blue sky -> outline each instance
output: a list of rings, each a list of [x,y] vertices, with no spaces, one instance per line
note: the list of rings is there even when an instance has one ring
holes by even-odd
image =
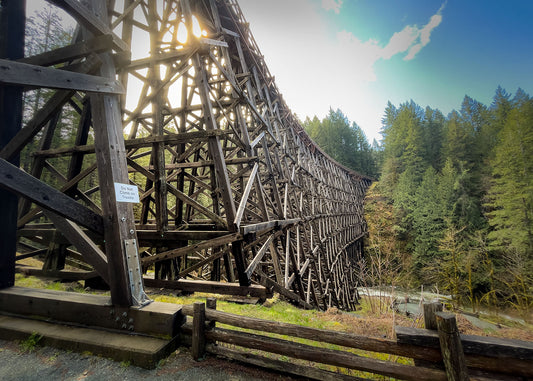
[[[440,109],[446,116],[452,109],[459,109],[465,94],[489,106],[498,84],[513,94],[519,86],[533,96],[533,33],[530,20],[533,16],[533,1],[457,0],[273,0],[240,0],[240,4],[272,74],[289,107],[301,118],[316,115],[323,118],[330,108],[340,108],[350,119],[361,126],[369,139],[380,139],[381,120],[387,101],[398,104],[412,99],[420,105]]]

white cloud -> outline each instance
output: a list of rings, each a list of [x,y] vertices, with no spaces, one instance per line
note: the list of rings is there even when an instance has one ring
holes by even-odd
[[[341,13],[340,12],[340,9],[343,3],[343,0],[322,0],[322,7],[327,11],[332,10],[337,14]]]
[[[379,56],[376,60],[380,58],[387,60],[398,54],[407,52],[403,59],[406,61],[414,59],[421,49],[429,43],[431,34],[434,29],[439,26],[442,21],[442,16],[440,13],[444,6],[443,4],[436,14],[432,16],[427,24],[421,28],[415,25],[406,25],[403,30],[399,32],[395,32],[385,47],[381,49]]]
[[[424,45],[420,43],[411,46],[408,51],[408,53],[404,58],[405,62],[406,61],[413,59],[420,50],[421,50],[423,46]]]
[[[430,41],[430,35],[433,29],[435,29],[441,23],[442,19],[442,15],[438,14],[434,14],[431,18],[429,23],[425,26],[422,29],[420,33],[420,39],[423,46],[427,45]]]
[[[415,42],[419,36],[419,31],[416,26],[406,26],[402,31],[394,33],[386,46],[382,50],[380,58],[389,59],[393,56],[400,53],[407,51]]]
[[[324,0],[322,4],[305,0],[246,0],[239,3],[261,50],[271,74],[275,76],[276,82],[288,106],[301,118],[316,115],[321,119],[326,116],[330,107],[341,109],[349,119],[359,124],[364,130],[369,139],[378,138],[383,110],[388,99],[385,95],[374,93],[373,87],[377,80],[374,68],[377,61],[388,60],[397,55],[404,55],[403,60],[413,59],[430,40],[431,32],[441,23],[440,9],[422,28],[412,24],[393,34],[389,40],[384,42],[370,39],[364,41],[348,31],[339,31],[331,34],[332,30],[323,17],[323,9],[335,10],[340,8],[342,1]]]
[[[444,6],[444,3],[437,13],[431,17],[429,22],[423,27],[419,29],[419,28],[415,26],[413,27],[416,34],[416,37],[408,49],[408,54],[404,58],[405,62],[406,61],[413,59],[420,50],[430,42],[430,36],[432,32],[435,28],[439,26],[442,21],[442,16],[440,13]]]

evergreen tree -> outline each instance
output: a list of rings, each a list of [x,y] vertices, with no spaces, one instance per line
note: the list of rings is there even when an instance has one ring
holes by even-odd
[[[509,113],[512,107],[510,99],[510,94],[505,91],[501,86],[498,86],[493,99],[490,109],[493,115],[492,123],[490,123],[485,131],[483,131],[484,135],[484,140],[487,145],[488,150],[492,151],[498,142],[499,135],[505,124]]]
[[[423,156],[424,148],[423,149],[422,115],[421,108],[412,101],[402,104],[397,110],[391,107],[390,115],[386,116],[387,123],[392,123],[386,129],[386,133],[384,137],[384,154],[386,159],[393,158],[398,158],[400,165],[400,173],[411,168],[419,181],[425,168]]]
[[[424,269],[428,267],[431,261],[439,257],[439,243],[446,227],[444,205],[439,195],[439,177],[433,167],[429,166],[425,172],[420,186],[416,189],[415,198],[415,203],[413,213],[413,229],[414,233],[413,252],[415,270],[419,273],[419,277],[424,283],[430,280],[427,273]]]
[[[445,116],[438,110],[434,110],[429,107],[426,107],[422,126],[423,130],[422,135],[424,151],[424,160],[437,171],[442,167],[442,156],[441,151],[442,151]]]
[[[489,223],[493,229],[489,235],[494,245],[502,249],[512,249],[524,254],[533,260],[533,101],[520,89],[513,100],[513,108],[509,113],[505,124],[499,138],[500,142],[495,148],[495,155],[492,161],[493,182],[489,192],[489,201],[488,206],[493,210],[489,214]]]
[[[456,194],[458,175],[454,167],[452,160],[448,158],[445,163],[439,178],[438,191],[438,199],[441,205],[442,211],[444,218],[448,223],[453,220],[454,212],[457,198]]]
[[[484,219],[482,214],[481,201],[483,194],[481,166],[483,158],[480,154],[481,150],[478,146],[476,131],[478,122],[478,116],[473,114],[473,110],[479,110],[478,104],[469,97],[465,97],[463,104],[461,115],[455,111],[451,113],[445,127],[445,137],[443,145],[443,150],[445,161],[450,159],[457,174],[457,179],[455,183],[456,198],[453,221],[458,228],[467,227],[466,233],[476,231],[484,226]]]
[[[366,175],[375,176],[377,171],[372,150],[364,133],[360,127],[354,122],[350,123],[347,117],[338,109],[335,111],[331,109],[328,116],[321,121],[316,116],[312,119],[306,118],[303,124],[304,128],[313,141],[330,156],[341,164],[347,167]]]
[[[57,8],[48,5],[27,19],[26,28],[25,56],[30,56],[53,50],[68,45],[71,41],[74,32],[73,28],[65,28],[63,20],[57,13]],[[21,154],[21,166],[29,173],[32,163],[31,153],[40,148],[39,140],[46,131],[52,131],[52,146],[59,147],[73,144],[76,134],[76,130],[79,116],[70,105],[66,105],[56,120],[54,118],[33,141],[25,147]],[[39,88],[36,90],[24,92],[24,114],[23,118],[25,123],[39,110],[52,95],[55,90]],[[53,158],[46,161],[60,172],[64,173],[68,164],[68,158]],[[56,176],[45,172],[41,178],[51,185],[59,186]]]
[[[382,127],[381,133],[383,137],[383,139],[386,139],[392,127],[397,115],[398,110],[397,109],[389,100],[388,102],[384,112],[384,116],[382,119],[382,123],[383,129]]]
[[[416,192],[420,182],[419,176],[418,175],[413,167],[410,167],[398,176],[398,181],[393,193],[393,202],[399,221],[400,231],[405,239],[411,236],[413,226],[414,214],[417,205],[416,198]]]

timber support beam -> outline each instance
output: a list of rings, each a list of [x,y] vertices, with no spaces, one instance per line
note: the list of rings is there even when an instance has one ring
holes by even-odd
[[[122,2],[99,0],[52,0],[48,2],[66,11],[78,24],[74,37],[63,46],[36,52],[25,58],[23,53],[24,1],[2,0],[2,21],[7,18],[19,35],[9,29],[0,36],[0,120],[0,182],[1,232],[0,287],[13,286],[15,263],[46,258],[42,272],[70,277],[99,275],[111,288],[112,305],[131,308],[149,303],[143,283],[182,290],[219,292],[264,299],[275,292],[303,308],[339,308],[352,311],[357,303],[357,267],[367,229],[363,216],[363,198],[372,180],[338,164],[313,143],[283,99],[236,0],[126,0]],[[27,91],[24,120],[22,124],[22,91]],[[17,196],[23,199],[17,213]],[[78,269],[62,269],[65,263]]]

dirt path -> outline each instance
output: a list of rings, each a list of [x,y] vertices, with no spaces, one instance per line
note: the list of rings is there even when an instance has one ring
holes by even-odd
[[[20,343],[0,340],[0,380],[5,381],[98,381],[102,380],[111,381],[124,381],[128,380],[189,381],[203,380],[210,381],[260,381],[271,380],[288,381],[292,378],[227,361],[211,358],[198,362],[192,360],[188,349],[181,348],[173,354],[156,369],[148,370],[87,354],[81,354],[44,347],[36,347],[32,352],[24,351]]]

